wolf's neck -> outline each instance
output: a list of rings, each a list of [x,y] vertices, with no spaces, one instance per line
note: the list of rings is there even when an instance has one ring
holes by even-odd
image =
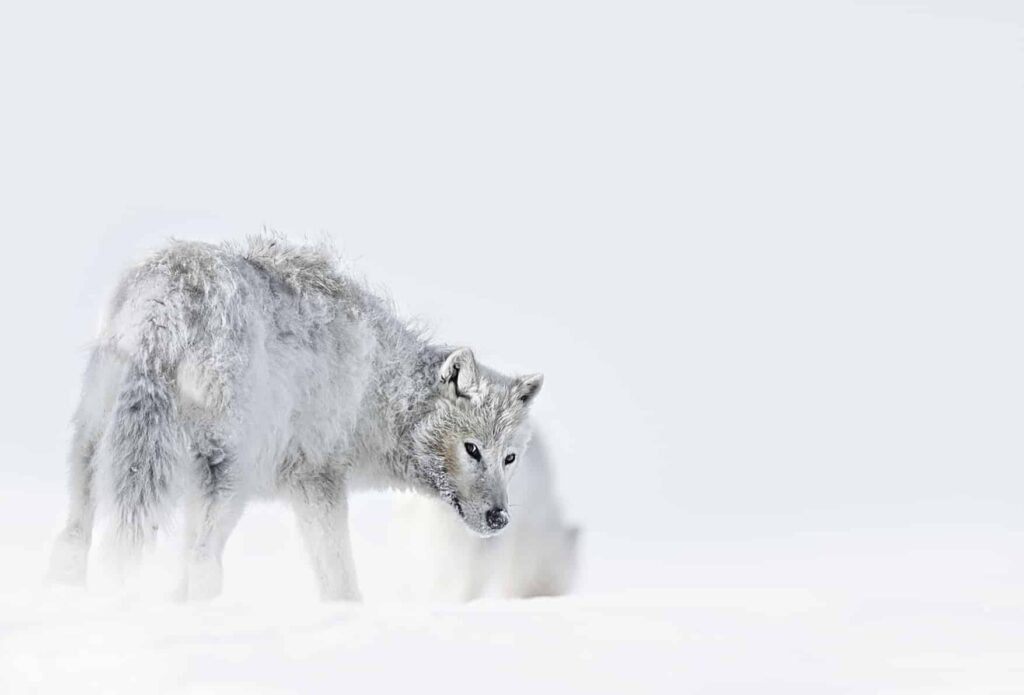
[[[374,325],[378,346],[375,362],[378,391],[395,415],[399,417],[430,397],[443,357],[441,351],[426,340],[416,331],[397,318],[386,316],[378,319]]]
[[[373,323],[378,348],[374,361],[374,380],[368,402],[369,427],[367,432],[369,453],[379,461],[387,485],[408,488],[422,486],[422,474],[416,468],[412,448],[415,427],[432,406],[440,367],[445,355],[444,349],[425,340],[420,333],[391,315],[377,316]]]

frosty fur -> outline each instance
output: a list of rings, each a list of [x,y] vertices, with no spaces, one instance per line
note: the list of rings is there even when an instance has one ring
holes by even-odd
[[[187,599],[208,599],[221,591],[221,553],[248,500],[258,497],[284,497],[293,505],[324,599],[358,600],[359,592],[350,547],[347,516],[347,493],[358,487],[412,489],[444,501],[476,534],[493,534],[486,512],[507,509],[507,481],[516,464],[504,465],[508,455],[523,453],[529,439],[528,408],[543,383],[540,374],[512,379],[477,364],[470,350],[434,345],[397,317],[389,304],[337,269],[331,254],[323,248],[293,245],[275,237],[256,237],[242,247],[176,242],[129,271],[116,289],[87,368],[70,451],[70,505],[67,523],[54,548],[51,571],[58,580],[83,581],[98,499],[110,509],[119,556],[132,559],[180,502],[185,510],[186,554],[180,592]],[[467,454],[467,441],[478,447],[480,461]]]

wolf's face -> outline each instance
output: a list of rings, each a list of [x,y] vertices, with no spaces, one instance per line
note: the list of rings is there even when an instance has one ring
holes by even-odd
[[[471,530],[483,536],[494,535],[510,522],[506,491],[507,483],[530,438],[527,417],[530,404],[540,389],[543,381],[541,374],[512,379],[478,367],[471,352],[464,347],[451,353],[439,369],[436,398],[433,409],[418,425],[415,438],[416,456],[429,474],[429,483],[457,512]]]

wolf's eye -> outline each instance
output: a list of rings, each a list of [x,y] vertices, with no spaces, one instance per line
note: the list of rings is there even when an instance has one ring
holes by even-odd
[[[470,442],[466,442],[464,445],[467,453],[475,460],[480,461],[481,457],[480,451],[476,445]]]
[[[505,465],[511,465],[516,459],[516,454],[512,453],[508,455],[507,455],[504,460]]]

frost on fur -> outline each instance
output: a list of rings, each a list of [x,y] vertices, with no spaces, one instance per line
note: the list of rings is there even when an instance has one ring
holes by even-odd
[[[323,248],[293,245],[274,237],[255,237],[242,247],[175,242],[127,273],[115,292],[85,377],[70,460],[70,509],[67,525],[54,549],[53,572],[56,577],[82,579],[97,500],[109,500],[116,542],[123,554],[134,555],[179,503],[184,506],[188,549],[180,593],[187,598],[206,598],[219,592],[221,551],[249,499],[281,496],[294,506],[323,596],[351,600],[359,596],[348,538],[347,493],[358,486],[414,489],[442,500],[474,533],[493,536],[509,522],[506,483],[529,439],[528,410],[542,383],[541,376],[507,377],[478,364],[469,349],[434,345],[395,315],[390,305],[335,268],[333,256]]]

